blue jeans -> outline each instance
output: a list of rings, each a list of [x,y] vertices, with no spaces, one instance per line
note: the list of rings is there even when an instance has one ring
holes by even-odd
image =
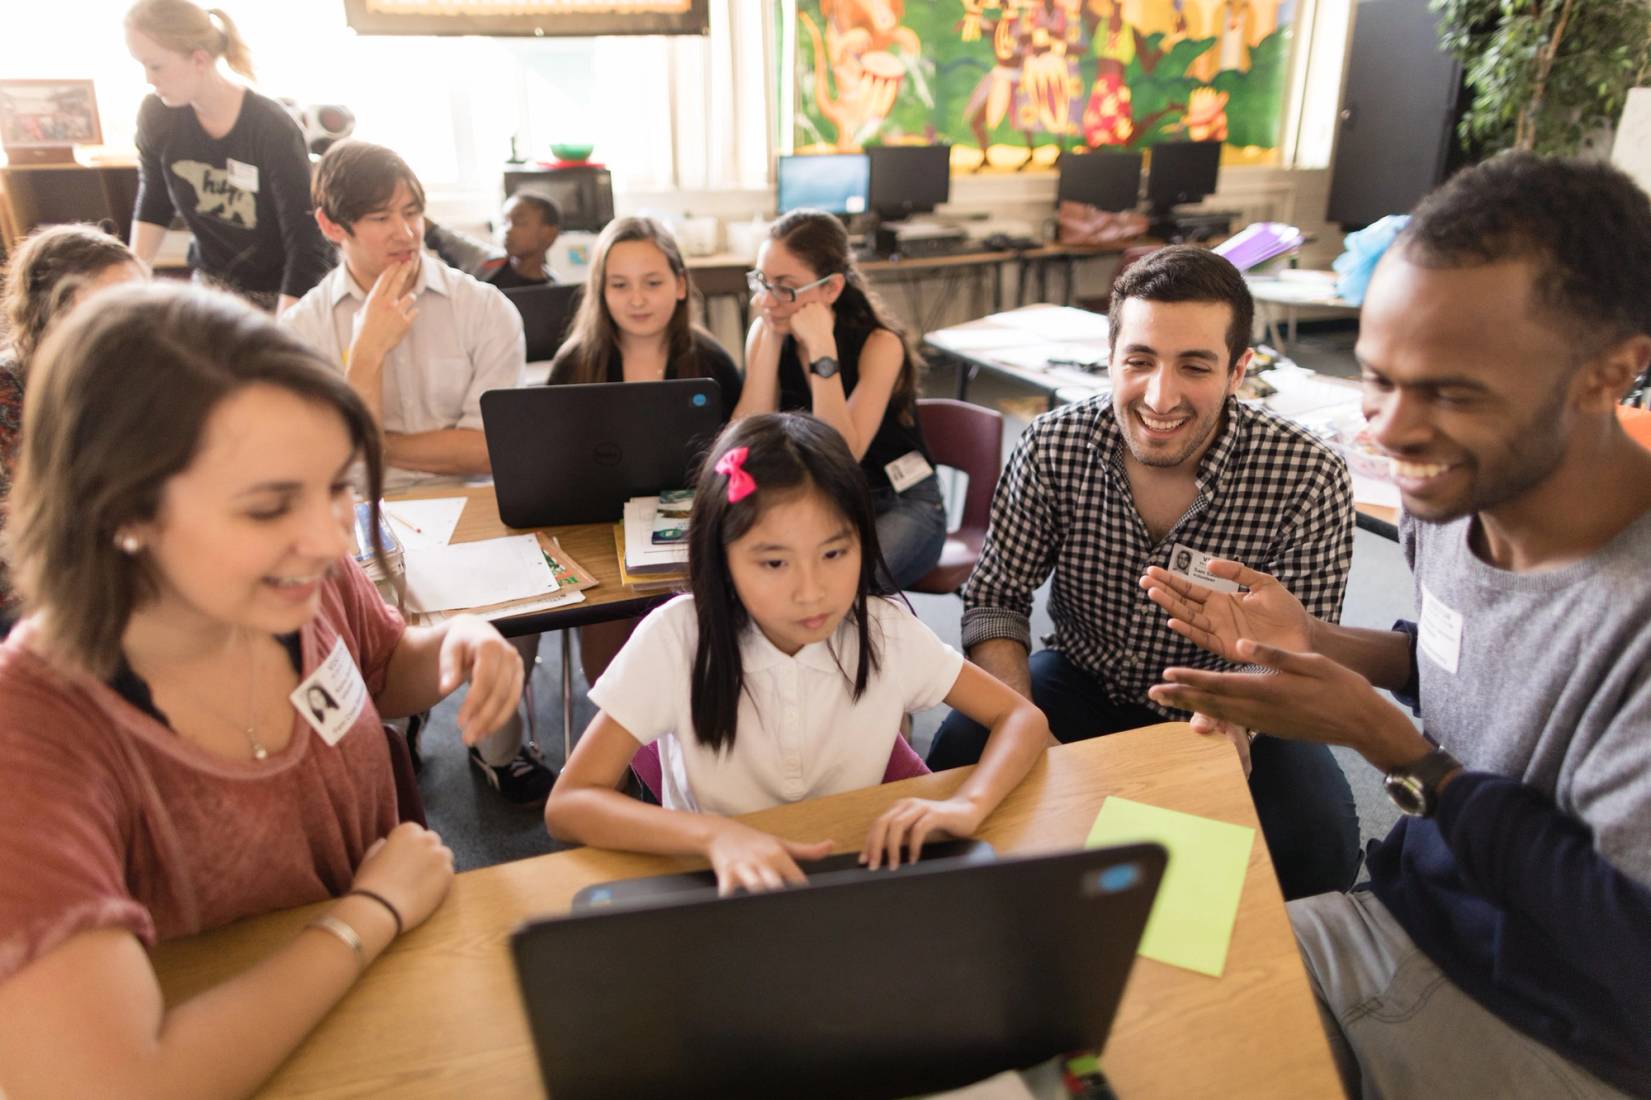
[[[1286,900],[1348,889],[1357,873],[1359,829],[1355,805],[1347,779],[1326,746],[1261,735],[1251,745],[1250,793]],[[1065,743],[1166,721],[1163,716],[1145,706],[1114,702],[1098,679],[1057,651],[1045,649],[1032,654],[1029,661],[1034,701],[1045,714],[1056,739]],[[988,730],[954,710],[937,731],[926,761],[936,771],[976,763],[984,748]]]
[[[904,590],[927,574],[939,561],[947,535],[947,521],[943,499],[937,476],[932,475],[899,494],[889,487],[873,489],[873,503],[878,541],[888,572],[885,581],[891,581],[894,590]]]

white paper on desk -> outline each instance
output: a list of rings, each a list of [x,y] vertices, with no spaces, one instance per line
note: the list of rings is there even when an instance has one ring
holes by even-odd
[[[584,602],[586,597],[583,591],[573,590],[560,592],[541,600],[536,600],[514,604],[506,607],[477,612],[483,618],[491,622],[519,615],[542,612]],[[437,625],[456,615],[463,613],[463,609],[417,613],[414,620],[415,625]]]
[[[1035,333],[1044,340],[1106,343],[1109,338],[1109,324],[1107,316],[1071,307],[1054,307],[1039,309],[1026,309],[998,315],[993,319],[1002,324],[1011,324],[1022,331]]]
[[[652,531],[658,505],[658,497],[628,499],[624,507],[623,519],[626,565],[629,569],[658,565],[685,564],[688,559],[688,545],[684,542],[669,544],[653,544]]]
[[[1091,348],[1074,344],[1040,343],[993,351],[984,358],[1020,369],[1043,371],[1050,366],[1052,360],[1060,360],[1063,367],[1074,361],[1097,359],[1104,362],[1105,348]],[[1094,377],[1104,380],[1106,376],[1103,370]]]
[[[534,535],[522,535],[406,551],[407,604],[416,611],[438,611],[468,609],[555,592],[558,586]]]
[[[1357,414],[1362,398],[1362,388],[1345,380],[1328,379],[1311,372],[1284,372],[1274,369],[1261,376],[1279,392],[1263,400],[1265,407],[1282,416],[1296,419],[1308,414],[1348,409]]]
[[[405,549],[447,546],[450,541],[467,502],[467,497],[450,498],[412,499],[381,502],[381,510]]]
[[[1026,331],[1008,328],[983,326],[941,330],[927,334],[926,341],[945,350],[959,352],[982,351],[1023,346],[1029,340]]]

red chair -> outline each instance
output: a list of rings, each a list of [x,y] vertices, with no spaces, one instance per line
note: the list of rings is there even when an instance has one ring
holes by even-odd
[[[908,590],[934,594],[956,593],[971,574],[979,558],[989,524],[990,505],[1001,468],[1003,416],[995,410],[962,401],[935,398],[917,401],[920,429],[931,456],[937,464],[965,472],[969,479],[959,529],[949,534],[938,564]]]

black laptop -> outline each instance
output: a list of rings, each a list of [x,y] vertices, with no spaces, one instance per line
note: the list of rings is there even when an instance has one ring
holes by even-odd
[[[572,911],[650,904],[667,897],[698,896],[702,898],[716,895],[716,874],[709,869],[652,876],[644,876],[592,884],[576,893],[571,904]],[[987,862],[996,858],[995,850],[986,842],[971,838],[932,841],[923,847],[918,862],[902,864],[900,868],[871,870],[859,864],[859,852],[838,853],[820,860],[799,862],[811,887],[848,878],[905,873],[918,867],[940,864],[957,865]]]
[[[710,378],[532,387],[485,391],[480,402],[500,516],[507,525],[518,528],[620,520],[626,499],[690,486],[700,460],[711,445],[723,421],[721,390]]]
[[[957,1087],[1066,1052],[1098,1048],[1110,1029],[1168,856],[1162,846],[1147,844],[978,863],[924,863],[897,874],[864,876],[779,892],[719,898],[684,893],[646,906],[597,909],[524,925],[511,938],[514,960],[545,1086],[556,1100],[638,1097],[899,1097]]]
[[[582,284],[547,284],[536,286],[508,288],[502,291],[521,314],[526,342],[526,358],[528,362],[548,361],[554,358],[566,335],[583,289]]]

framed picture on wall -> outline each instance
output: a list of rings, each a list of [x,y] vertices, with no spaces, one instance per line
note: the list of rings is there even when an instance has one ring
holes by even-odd
[[[73,146],[102,144],[102,136],[93,83],[90,79],[0,79],[0,140],[10,160],[17,163],[44,163],[73,161]]]
[[[357,33],[377,35],[479,35],[545,37],[611,35],[702,35],[708,33],[708,0],[344,0],[347,22]]]

